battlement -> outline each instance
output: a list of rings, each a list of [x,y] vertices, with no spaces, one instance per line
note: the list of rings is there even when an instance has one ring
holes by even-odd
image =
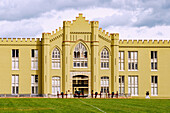
[[[99,26],[99,22],[97,21],[90,21],[91,26],[94,26],[98,27]]]
[[[152,46],[157,45],[170,45],[170,40],[119,40],[119,44],[122,45],[130,45],[128,46],[133,45],[154,45]]]
[[[75,20],[74,20],[70,23],[73,24],[77,21],[79,21],[83,20],[89,24],[90,24],[89,21],[90,20],[85,20],[85,16],[84,18],[82,13],[79,13],[79,16],[75,18],[77,19]]]
[[[71,21],[63,21],[63,26],[70,26],[71,25]]]
[[[13,44],[18,43],[16,44],[20,43],[23,44],[21,43],[28,44],[41,44],[41,38],[0,38],[0,44]]]
[[[99,35],[100,35],[107,38],[107,39],[111,40],[110,35],[110,33],[105,31],[106,30],[102,30],[102,28],[99,28],[99,33],[98,31]]]

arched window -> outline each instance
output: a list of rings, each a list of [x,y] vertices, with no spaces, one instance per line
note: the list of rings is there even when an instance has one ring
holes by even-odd
[[[87,51],[85,47],[82,43],[80,43],[75,47],[74,51],[73,60],[73,67],[87,67],[87,61],[88,63],[87,56]]]
[[[52,69],[59,69],[60,67],[60,51],[56,48],[55,48],[52,53]]]
[[[109,53],[106,48],[104,48],[101,53],[101,68],[104,69],[108,69],[109,67]]]
[[[109,93],[109,77],[101,77],[101,93]]]

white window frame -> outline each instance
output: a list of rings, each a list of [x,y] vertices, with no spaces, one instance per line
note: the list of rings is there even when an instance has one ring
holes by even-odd
[[[101,78],[101,93],[104,94],[108,93],[109,89],[109,77],[104,77],[106,76],[102,77]]]
[[[136,51],[128,51],[128,71],[138,71],[138,52]]]
[[[60,83],[61,85],[60,81],[61,83],[60,79],[61,81],[60,77],[58,77],[54,76],[53,78],[52,76],[52,95],[57,95],[57,91],[60,95],[61,88],[60,85],[61,87]]]
[[[138,76],[133,76],[129,75],[128,78],[128,93],[132,95],[130,96],[138,96],[138,90],[139,92],[138,85]]]
[[[151,76],[151,96],[158,96],[158,76]],[[156,79],[157,79],[157,80],[156,81]]]
[[[18,95],[19,91],[19,75],[12,75],[12,82],[10,83],[12,83],[11,87],[12,85],[11,90],[12,91],[11,94],[14,95]]]
[[[86,47],[81,43],[77,44],[74,50],[73,55],[73,68],[87,68],[88,66],[88,55]]]
[[[19,49],[12,49],[12,70],[19,70]],[[18,50],[18,54],[17,52]],[[14,53],[13,54],[13,52],[14,52]]]
[[[124,71],[124,51],[119,51],[119,71]]]
[[[151,51],[151,71],[157,71],[158,69],[157,57],[158,55],[157,56],[157,51]],[[152,66],[153,64],[153,68]],[[153,54],[154,55],[152,55],[152,54]],[[152,57],[153,56],[153,59]]]
[[[38,75],[31,75],[31,94],[34,95],[38,95]]]
[[[101,53],[101,61],[100,59],[101,63],[101,69],[109,69],[109,53],[107,49],[105,48],[104,48]]]
[[[38,50],[36,49],[32,49],[31,52],[31,70],[38,70]]]
[[[125,76],[121,75],[119,75],[119,94],[124,94],[125,92]]]
[[[55,48],[52,53],[52,69],[60,69],[60,51],[56,48]]]

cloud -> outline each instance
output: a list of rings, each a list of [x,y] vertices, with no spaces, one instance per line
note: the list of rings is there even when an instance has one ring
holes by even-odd
[[[140,40],[138,39],[145,40],[143,39],[150,40],[148,39],[159,40],[168,40],[170,39],[169,35],[170,37],[170,31],[169,33],[170,26],[162,26],[148,27],[144,26],[146,27],[134,27],[118,26],[114,27],[116,26],[108,26],[110,27],[106,28],[107,31],[111,33],[116,33],[114,32],[121,34],[119,35],[120,37],[118,38],[123,39],[136,39]]]
[[[15,21],[0,21],[0,37],[37,37],[41,37],[41,33],[44,32],[49,32],[54,31],[60,27],[62,27],[63,21],[65,20],[69,20],[69,21],[77,19],[74,17],[78,16],[78,13],[83,13],[86,18],[87,16],[86,20],[95,20],[95,17],[99,17],[104,18],[104,17],[112,15],[114,12],[112,9],[108,8],[89,8],[91,9],[81,10],[77,10],[73,9],[60,11],[52,10],[52,11],[41,14],[39,17],[35,18],[26,19]],[[90,16],[91,15],[93,16]]]
[[[63,20],[74,20],[78,13],[83,13],[87,20],[92,20],[99,21],[99,25],[104,29],[110,32],[119,32],[122,39],[125,38],[136,38],[134,39],[143,38],[158,38],[162,37],[167,38],[170,36],[169,32],[170,20],[170,1],[166,0],[134,0],[133,2],[129,0],[86,0],[43,0],[28,0],[23,2],[22,0],[0,0],[0,37],[41,37],[41,32],[50,32],[54,30],[59,27],[62,27]]]

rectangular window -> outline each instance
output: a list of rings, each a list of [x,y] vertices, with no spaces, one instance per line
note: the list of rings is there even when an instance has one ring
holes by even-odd
[[[119,53],[119,70],[124,70],[124,52],[122,51],[120,52]]]
[[[108,93],[109,91],[109,77],[101,77],[101,93]]]
[[[32,49],[31,52],[31,70],[38,70],[38,50],[34,49]]]
[[[124,80],[124,76],[119,76],[119,94],[124,94],[125,85]]]
[[[17,49],[12,49],[12,70],[19,70],[19,50]]]
[[[151,76],[151,96],[157,96],[158,94],[158,76]]]
[[[157,70],[157,51],[151,51],[151,70]]]
[[[57,95],[57,93],[60,94],[60,77],[52,77],[52,93],[53,95]]]
[[[138,52],[133,52],[129,51],[128,54],[128,70],[132,71],[137,70],[138,70]]]
[[[31,90],[32,94],[38,94],[38,75],[32,75],[31,78]]]
[[[19,76],[17,75],[12,75],[12,94],[18,94],[19,90]]]
[[[133,96],[138,96],[138,76],[128,76],[128,93],[132,95]]]

